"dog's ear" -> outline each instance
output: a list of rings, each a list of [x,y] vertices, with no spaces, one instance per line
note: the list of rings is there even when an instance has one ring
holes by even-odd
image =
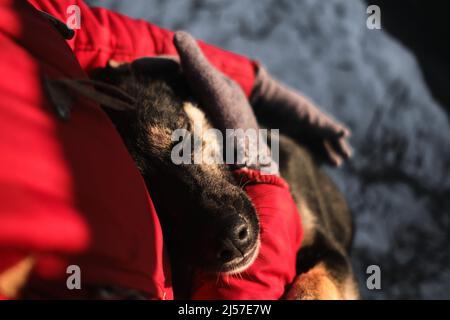
[[[140,74],[149,75],[157,77],[176,74],[181,72],[181,70],[179,62],[179,58],[175,56],[158,56],[156,57],[147,57],[134,60],[131,64],[131,68],[135,74]]]
[[[98,103],[103,106],[119,111],[134,110],[135,103],[135,99],[122,90],[112,85],[101,82],[88,79],[83,80],[77,79],[61,78],[63,79],[45,79],[44,81],[46,90],[49,98],[55,107],[57,112],[60,117],[66,120],[70,117],[70,113],[75,97],[80,96]]]

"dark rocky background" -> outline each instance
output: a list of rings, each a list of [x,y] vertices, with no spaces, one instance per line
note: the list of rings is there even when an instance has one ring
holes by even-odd
[[[448,57],[445,45],[449,40],[429,32],[443,30],[448,22],[439,20],[443,14],[420,1],[408,1],[392,6],[393,1],[376,1],[381,7],[384,30],[367,30],[366,25],[366,3],[360,0],[192,0],[112,1],[87,1],[93,5],[105,6],[171,29],[184,29],[205,40],[225,48],[259,59],[279,78],[308,95],[326,110],[349,125],[353,131],[352,144],[355,150],[355,158],[342,169],[327,169],[346,195],[355,217],[357,230],[353,255],[354,266],[364,298],[380,299],[412,298],[417,299],[450,298],[450,252],[448,245],[450,226],[450,126],[446,110],[450,110],[448,98]],[[370,291],[365,287],[367,265],[380,265],[382,273],[382,290]],[[427,14],[428,20],[422,20],[423,14]],[[401,37],[401,43],[392,36]]]

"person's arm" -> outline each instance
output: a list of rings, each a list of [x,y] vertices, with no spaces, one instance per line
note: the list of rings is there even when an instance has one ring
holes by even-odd
[[[283,296],[286,286],[292,282],[296,273],[296,255],[299,249],[303,233],[299,214],[286,182],[279,176],[276,163],[271,159],[269,146],[261,141],[256,141],[260,147],[256,155],[249,155],[249,145],[242,141],[237,140],[236,150],[246,155],[242,168],[233,171],[238,178],[237,181],[242,181],[245,191],[250,198],[257,212],[260,223],[260,249],[257,258],[250,267],[239,275],[232,276],[225,274],[213,275],[206,273],[200,272],[194,277],[192,295],[192,299],[272,299],[278,299]],[[224,132],[228,129],[259,130],[257,122],[247,98],[239,87],[209,64],[194,40],[188,33],[178,32],[175,36],[174,41],[179,53],[183,72],[197,97],[204,107],[206,112],[212,119],[215,126]],[[259,156],[270,157],[269,161],[259,162]]]
[[[251,98],[251,103],[257,114],[264,114],[273,119],[281,117],[281,123],[276,123],[274,127],[282,129],[288,127],[289,134],[293,136],[311,137],[315,148],[326,156],[331,163],[338,165],[351,156],[351,150],[347,141],[351,131],[338,121],[321,111],[319,107],[296,91],[285,86],[277,81],[257,62],[249,58],[233,53],[198,40],[199,46],[210,63],[227,76],[239,84],[247,97]],[[68,18],[67,9],[72,5],[76,5],[80,8],[81,22],[80,29],[76,30],[74,38],[68,42],[82,67],[87,72],[99,67],[105,67],[109,60],[123,61],[130,62],[138,57],[161,55],[176,55],[177,53],[172,41],[173,32],[159,27],[142,20],[136,20],[120,14],[101,8],[90,8],[83,1],[75,0],[50,1],[45,0],[29,0],[35,7],[52,15],[65,22]]]
[[[76,30],[74,38],[68,42],[84,70],[88,72],[99,67],[105,67],[109,60],[125,61],[130,62],[138,57],[161,55],[176,55],[176,51],[172,41],[173,32],[159,27],[143,20],[138,20],[101,8],[90,8],[83,1],[75,0],[52,1],[44,0],[29,0],[38,9],[44,11],[65,22],[68,17],[67,8],[72,5],[76,5],[80,8],[81,22],[80,29]],[[255,62],[248,58],[199,41],[199,45],[210,62],[221,71],[239,84],[248,97],[250,96],[255,80]]]
[[[246,270],[237,275],[222,274],[218,275],[200,273],[194,278],[192,292],[192,299],[199,300],[219,299],[224,300],[277,300],[283,298],[287,287],[293,282],[296,275],[296,258],[303,236],[303,232],[299,213],[286,182],[279,176],[264,174],[257,170],[246,169],[234,171],[239,181],[245,181],[244,189],[257,210],[261,228],[259,253],[254,263]]]

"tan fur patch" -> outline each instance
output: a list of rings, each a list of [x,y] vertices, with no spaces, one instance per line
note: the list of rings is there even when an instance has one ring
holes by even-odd
[[[289,300],[341,300],[345,299],[343,292],[339,288],[338,284],[336,282],[330,275],[326,268],[323,264],[319,264],[307,272],[297,277],[294,282],[286,297]]]
[[[30,257],[27,257],[8,269],[0,273],[0,293],[5,296],[12,298],[16,297],[20,289],[23,287],[34,264],[34,258]]]
[[[167,128],[159,126],[152,126],[148,128],[150,145],[156,149],[159,150],[170,150],[172,142],[171,137],[171,132],[169,128]]]
[[[315,215],[313,214],[307,203],[307,202],[302,199],[301,200],[299,206],[299,210],[302,220],[302,225],[304,233],[304,237],[302,242],[302,246],[307,246],[313,243],[315,234],[316,232],[317,223]]]
[[[127,64],[127,62],[119,61],[111,59],[108,62],[108,66],[112,68],[117,68],[125,64]]]
[[[208,130],[213,128],[212,126],[205,116],[202,110],[195,106],[189,102],[185,102],[183,107],[189,118],[192,125],[194,135],[200,136],[202,147],[194,151],[197,153],[193,156],[201,160],[202,167],[203,167],[211,173],[221,175],[222,171],[220,169],[217,161],[220,157],[222,147],[217,136]]]
[[[356,300],[360,299],[360,296],[359,291],[357,287],[357,283],[355,281],[352,276],[348,278],[347,278],[344,283],[343,286],[343,294],[345,299],[348,300]]]

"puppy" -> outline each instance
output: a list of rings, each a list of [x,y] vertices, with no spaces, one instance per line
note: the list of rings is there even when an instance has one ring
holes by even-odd
[[[109,108],[105,109],[123,138],[130,153],[136,162],[147,184],[164,230],[173,267],[174,281],[174,291],[177,297],[188,297],[190,293],[183,290],[190,287],[189,282],[191,270],[195,269],[232,274],[246,269],[257,256],[259,247],[259,223],[255,208],[226,165],[215,162],[213,158],[222,150],[215,136],[204,134],[211,126],[204,114],[198,107],[190,93],[177,63],[169,60],[150,59],[146,61],[137,61],[133,64],[113,65],[98,72],[95,80],[114,86],[133,98],[135,107],[126,111],[119,111]],[[182,137],[186,142],[191,138],[199,140],[200,149],[192,145],[189,164],[175,164],[172,159],[173,147],[181,141],[173,141],[172,134],[178,129],[186,129],[190,137]],[[194,159],[198,152],[202,152],[202,162],[196,165]],[[121,99],[117,93],[116,98]]]
[[[147,183],[165,232],[174,270],[174,290],[177,298],[187,298],[191,271],[196,267],[215,272],[240,272],[249,266],[258,252],[259,240],[259,224],[255,209],[240,185],[233,177],[228,167],[220,164],[187,164],[175,165],[171,159],[171,152],[174,146],[171,133],[182,127],[201,141],[203,156],[212,156],[220,148],[218,142],[214,137],[202,135],[211,125],[201,108],[196,103],[180,71],[179,64],[169,59],[140,59],[132,64],[111,63],[107,68],[98,71],[95,77],[97,90],[112,96],[122,104],[132,104],[131,108],[111,108],[111,101],[104,101],[105,109],[117,128]],[[353,273],[349,256],[353,234],[353,227],[351,213],[342,194],[331,180],[318,166],[310,150],[286,136],[280,135],[280,174],[288,182],[302,218],[304,230],[304,239],[297,258],[298,276],[285,295],[285,299],[357,299],[359,295]],[[270,122],[270,117],[279,115],[264,115],[258,119],[262,125]],[[192,149],[192,158],[198,150]]]

